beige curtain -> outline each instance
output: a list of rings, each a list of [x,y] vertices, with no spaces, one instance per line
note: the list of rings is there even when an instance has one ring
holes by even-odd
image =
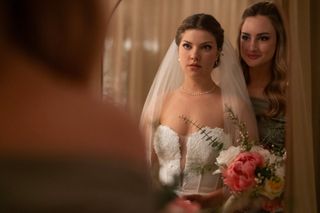
[[[315,187],[315,177],[314,150],[316,150],[313,143],[312,114],[312,77],[315,73],[311,73],[311,46],[310,37],[311,28],[315,27],[315,23],[310,21],[310,1],[291,0],[286,2],[286,7],[289,18],[289,31],[291,39],[290,47],[291,58],[289,72],[289,89],[288,93],[289,97],[288,107],[289,105],[287,140],[288,157],[287,184],[287,200],[288,212],[308,212],[313,213],[317,212],[316,194]]]
[[[319,0],[311,0],[310,3],[311,12],[310,10],[311,28],[311,62],[312,96],[312,102],[313,136],[314,146],[315,162],[315,166],[316,172],[315,177],[318,177],[320,176],[320,130],[319,132],[320,126],[320,83],[319,85],[320,79],[320,62],[319,58],[320,54],[320,26],[319,28],[320,16],[319,12],[320,10],[320,4]],[[317,181],[317,178],[316,179],[317,199],[318,209],[319,211],[320,197],[320,181]]]
[[[134,118],[138,119],[146,96],[161,60],[173,38],[177,27],[184,17],[199,12],[212,14],[219,20],[231,42],[235,45],[241,13],[248,5],[258,1],[252,0],[154,0],[123,0],[111,20],[110,31],[106,41],[103,63],[103,95],[111,98],[117,104],[126,108]],[[287,203],[287,212],[307,212],[313,213],[317,212],[315,184],[315,169],[319,167],[319,160],[316,167],[314,165],[314,156],[319,150],[320,107],[319,96],[320,87],[319,42],[320,35],[317,21],[313,19],[318,16],[320,10],[318,0],[280,0],[276,3],[282,6],[288,19],[291,53],[289,88],[288,94],[289,98],[288,127],[287,142],[288,148]],[[313,16],[309,17],[310,11]],[[319,154],[315,156],[319,159]]]

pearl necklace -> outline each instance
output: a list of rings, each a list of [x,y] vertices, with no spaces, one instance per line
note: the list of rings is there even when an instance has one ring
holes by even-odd
[[[186,95],[195,96],[199,96],[212,93],[214,92],[216,87],[213,87],[209,90],[201,92],[193,92],[186,90],[182,85],[180,88],[180,92],[186,94]]]

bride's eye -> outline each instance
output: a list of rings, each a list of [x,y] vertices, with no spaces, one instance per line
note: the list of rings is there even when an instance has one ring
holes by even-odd
[[[207,51],[210,51],[212,48],[212,46],[210,45],[204,45],[202,48]]]
[[[185,44],[182,44],[182,47],[187,50],[190,50],[191,49],[191,45],[187,43],[183,43]]]

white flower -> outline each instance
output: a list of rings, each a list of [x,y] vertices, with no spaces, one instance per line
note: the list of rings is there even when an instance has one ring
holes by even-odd
[[[221,166],[224,165],[229,166],[229,165],[235,158],[240,152],[241,151],[239,146],[235,147],[236,146],[231,146],[226,150],[221,151],[219,155],[216,160],[217,164],[217,165]]]
[[[285,175],[285,168],[283,164],[282,166],[280,166],[276,167],[275,174],[276,176],[282,179],[284,179]]]
[[[282,161],[283,160],[279,157],[273,154],[271,156],[270,154],[269,161],[270,164],[275,164]]]
[[[269,161],[271,156],[270,152],[266,149],[263,148],[263,147],[255,145],[255,146],[252,147],[250,151],[253,152],[257,152],[263,157],[264,161],[265,162]]]

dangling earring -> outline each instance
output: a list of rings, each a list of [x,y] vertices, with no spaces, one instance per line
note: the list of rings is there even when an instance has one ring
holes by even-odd
[[[219,62],[218,58],[215,62],[213,68],[214,66],[214,68],[218,66]]]
[[[215,68],[219,65],[220,59],[220,52],[218,52],[218,54],[214,64],[213,68]]]
[[[215,68],[219,65],[220,57],[219,55],[215,61],[213,68]]]

